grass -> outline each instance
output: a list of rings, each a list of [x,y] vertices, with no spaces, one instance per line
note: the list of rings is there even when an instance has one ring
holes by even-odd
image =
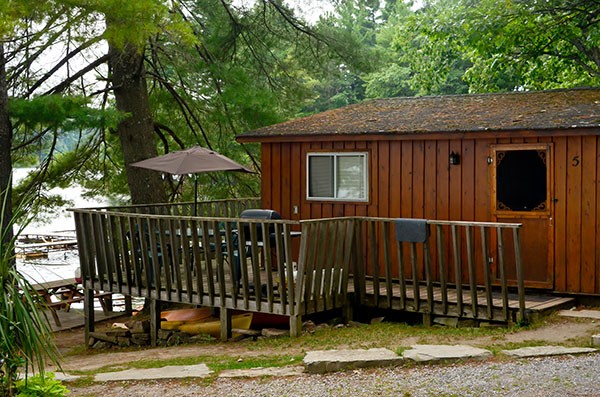
[[[509,328],[463,328],[427,327],[420,325],[410,325],[403,323],[382,322],[370,325],[351,326],[339,328],[333,327],[321,327],[311,334],[304,334],[297,338],[286,337],[276,338],[267,338],[245,342],[244,349],[259,354],[239,356],[221,355],[207,355],[156,360],[143,360],[122,364],[109,365],[93,371],[69,371],[75,375],[92,375],[96,373],[107,372],[132,368],[154,368],[173,365],[192,365],[203,363],[216,373],[226,369],[245,369],[259,367],[280,367],[300,364],[306,351],[314,350],[374,348],[385,347],[400,353],[409,347],[412,342],[407,344],[406,340],[416,340],[420,343],[442,343],[456,338],[471,339],[482,337],[499,338],[513,330]],[[84,347],[78,346],[66,355],[82,354]],[[221,344],[221,342],[199,342],[213,346]],[[132,351],[140,348],[123,348],[118,351]],[[226,348],[227,343],[222,345]]]
[[[191,365],[205,363],[214,374],[202,382],[211,382],[222,370],[245,369],[260,367],[281,367],[300,364],[306,352],[310,350],[387,348],[400,354],[414,344],[466,344],[490,350],[498,360],[505,360],[506,356],[499,354],[501,350],[544,345],[549,342],[541,340],[526,340],[522,342],[510,342],[505,338],[511,334],[539,328],[548,325],[560,325],[568,321],[576,322],[583,321],[579,319],[565,319],[552,314],[534,324],[524,327],[514,325],[510,327],[454,328],[439,326],[431,327],[394,322],[382,322],[369,325],[356,325],[341,327],[319,326],[313,333],[304,334],[297,338],[284,337],[260,339],[256,341],[247,340],[243,342],[225,343],[214,341],[203,341],[195,344],[202,346],[223,347],[223,354],[144,360],[120,364],[111,365],[92,371],[70,372],[84,376],[79,382],[92,382],[94,373],[107,372],[132,368],[156,368],[166,366]],[[570,346],[574,345],[585,346],[589,344],[589,337],[580,337],[560,344]],[[124,348],[117,351],[133,351],[141,348]],[[78,354],[82,353],[81,348],[75,348]]]
[[[127,364],[127,369],[139,369],[158,368],[168,366],[186,366],[204,363],[213,371],[217,374],[223,370],[246,369],[261,367],[281,367],[291,365],[298,365],[303,360],[303,355],[272,355],[256,356],[240,358],[226,355],[200,355],[191,357],[177,357],[168,359],[156,360],[142,360],[131,362]],[[103,373],[124,370],[122,363],[103,367],[93,371],[70,371],[71,374],[76,375],[92,376],[98,373]]]
[[[403,345],[405,339],[415,340],[419,343],[442,343],[456,339],[474,339],[482,337],[501,338],[507,333],[514,332],[514,328],[450,328],[437,326],[431,327],[420,325],[411,325],[404,323],[381,322],[372,325],[352,326],[340,328],[330,327],[317,329],[314,333],[294,339],[288,338],[262,339],[247,345],[249,350],[280,349],[323,350],[341,348],[361,348],[386,347],[393,350]]]

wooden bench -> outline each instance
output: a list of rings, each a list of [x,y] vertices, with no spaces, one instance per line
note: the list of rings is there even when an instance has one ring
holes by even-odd
[[[74,278],[66,279],[58,280],[32,285],[33,290],[37,292],[49,308],[56,325],[61,327],[61,323],[58,315],[57,310],[63,309],[69,311],[71,304],[85,300],[83,290],[83,286]],[[94,297],[99,300],[105,315],[112,311],[112,292],[107,292],[95,291]],[[59,299],[53,302],[52,297]]]

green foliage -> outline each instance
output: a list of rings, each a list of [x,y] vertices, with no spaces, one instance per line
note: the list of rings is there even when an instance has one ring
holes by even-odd
[[[54,373],[46,373],[44,374],[38,374],[26,379],[20,380],[16,382],[17,397],[63,397],[69,395],[69,390],[59,381],[54,379]]]
[[[302,109],[302,114],[318,112],[359,102],[365,99],[365,74],[374,73],[385,64],[386,53],[384,48],[377,45],[379,31],[382,25],[381,12],[379,1],[366,0],[346,0],[336,2],[334,11],[330,14],[323,16],[315,26],[316,31],[328,42],[328,49],[323,60],[315,59],[315,53],[308,54],[312,58],[312,64],[319,67],[310,67],[305,63],[307,72],[311,79],[310,83],[315,95],[313,100],[308,102]]]
[[[461,52],[460,47],[455,39],[454,25],[448,20],[454,15],[461,12],[462,8],[453,0],[440,0],[436,2],[429,2],[422,8],[411,14],[406,16],[404,23],[398,25],[391,44],[397,53],[400,64],[405,65],[411,72],[410,85],[419,95],[444,94],[453,94],[465,92],[467,86],[461,79],[464,73],[467,61]]]
[[[414,92],[410,86],[411,70],[407,67],[403,67],[395,63],[390,63],[388,66],[365,76],[366,86],[365,95],[370,98],[385,98],[403,96],[410,96],[414,95]]]
[[[105,19],[107,25],[102,37],[116,48],[124,48],[126,44],[132,44],[141,50],[147,42],[148,38],[167,30],[182,41],[193,42],[194,38],[188,27],[182,20],[179,14],[172,12],[167,2],[156,0],[60,0],[74,9],[78,9],[90,14],[94,20]]]
[[[46,96],[40,96],[30,99],[13,98],[9,103],[9,113],[11,117],[17,124],[29,129],[39,129],[49,127],[53,129],[60,128],[67,131],[75,129],[100,128],[114,127],[125,117],[115,110],[102,110],[91,107],[89,98],[57,95],[50,95]]]
[[[595,2],[582,2],[551,0],[536,2],[499,2],[492,0],[435,0],[427,2],[405,25],[400,26],[395,39],[395,46],[402,61],[408,63],[413,71],[412,86],[422,93],[445,93],[444,85],[454,91],[468,85],[469,92],[488,92],[521,89],[539,89],[566,88],[587,85],[598,85],[600,74],[600,59],[596,55],[600,46],[600,29]]]
[[[315,40],[310,36],[302,33],[287,20],[296,21],[291,11],[279,4],[278,8],[267,2],[258,2],[249,9],[237,8],[216,0],[200,2],[182,2],[181,7],[190,18],[188,22],[202,46],[180,45],[167,35],[160,35],[153,42],[152,61],[147,64],[152,76],[150,98],[153,117],[159,127],[159,153],[175,150],[197,144],[211,148],[251,168],[260,156],[258,144],[241,146],[233,140],[238,133],[283,121],[293,116],[311,95],[303,68],[307,58],[304,54],[310,52]],[[260,190],[259,174],[213,173],[209,175],[199,175],[202,198],[218,198],[257,195]],[[167,177],[172,191],[177,191],[177,199],[191,199],[193,183],[185,183],[183,191],[177,189],[178,178]]]
[[[334,55],[329,57],[325,74],[313,73],[313,88],[316,94],[314,101],[303,108],[303,113],[317,112],[358,102],[368,98],[377,98],[414,95],[415,91],[410,83],[415,74],[409,63],[398,56],[394,44],[397,32],[403,28],[414,13],[411,2],[388,0],[340,0],[335,2],[335,10],[320,20],[316,27],[325,37],[330,37],[333,42],[344,46],[344,50],[337,51]]]
[[[4,0],[0,2],[0,38],[14,33],[16,28],[24,25],[27,19],[30,21],[38,21],[43,18],[49,6],[52,6],[51,1],[41,0],[36,1],[35,3],[28,0]]]
[[[20,166],[39,167],[14,188],[14,201],[17,205],[24,200],[32,189],[36,190],[37,196],[32,205],[31,209],[35,214],[42,209],[46,216],[51,216],[55,210],[67,204],[61,197],[47,193],[53,188],[58,187],[64,188],[72,185],[74,181],[96,180],[99,170],[93,161],[103,154],[101,147],[103,132],[116,126],[124,115],[112,109],[98,109],[92,106],[89,98],[74,96],[51,95],[35,97],[29,100],[14,98],[9,103],[9,111],[14,127],[13,146],[20,147],[13,156],[13,161]]]
[[[0,395],[12,395],[19,371],[26,371],[31,366],[43,375],[46,362],[51,361],[58,365],[58,354],[52,338],[46,316],[39,311],[40,303],[37,293],[33,292],[30,284],[18,271],[14,263],[14,245],[20,229],[12,239],[6,239],[13,227],[15,218],[21,216],[29,209],[22,205],[14,210],[14,219],[2,230],[0,242],[0,358]],[[9,197],[5,194],[1,199],[0,215],[3,219],[7,201]]]

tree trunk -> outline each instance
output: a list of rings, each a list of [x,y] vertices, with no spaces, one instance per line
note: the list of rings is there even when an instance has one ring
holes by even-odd
[[[159,172],[129,166],[130,163],[157,156],[152,116],[150,111],[142,52],[134,45],[128,44],[123,48],[110,47],[110,61],[116,106],[118,110],[127,114],[127,118],[120,123],[117,128],[122,148],[129,187],[133,204],[167,202],[166,190]]]
[[[12,184],[11,180],[12,172],[11,146],[12,140],[12,128],[9,117],[8,110],[8,99],[7,80],[4,50],[4,44],[0,41],[0,194],[0,199],[7,197],[6,204],[2,212],[1,229],[4,237],[3,246],[12,240],[13,235],[11,217],[12,219]],[[0,201],[0,208],[3,205]]]

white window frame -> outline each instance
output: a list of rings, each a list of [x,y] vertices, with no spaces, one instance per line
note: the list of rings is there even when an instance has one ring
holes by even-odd
[[[306,199],[313,201],[331,201],[354,202],[369,202],[368,172],[368,152],[308,152],[306,156]],[[364,198],[349,198],[345,197],[339,198],[337,196],[338,189],[337,180],[337,157],[358,156],[362,157],[363,163],[363,168],[364,172],[363,176]],[[322,197],[310,196],[310,157],[333,157],[334,159],[333,163],[334,167],[333,172],[333,191],[334,197]]]

